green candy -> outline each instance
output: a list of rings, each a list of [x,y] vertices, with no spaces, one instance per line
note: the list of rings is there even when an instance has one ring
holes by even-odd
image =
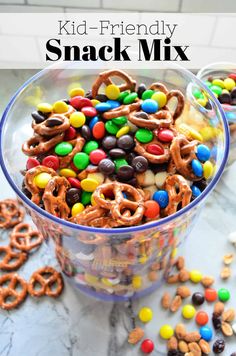
[[[210,81],[206,81],[205,84],[208,88],[211,88],[212,84]]]
[[[89,155],[91,152],[97,149],[98,149],[99,145],[97,142],[98,141],[89,141],[84,145],[83,149],[83,153],[84,152]]]
[[[149,89],[150,90],[145,90],[142,95],[142,100],[151,99],[151,98],[154,93],[154,91]]]
[[[113,117],[112,122],[117,125],[122,125],[126,123],[127,123],[127,119],[126,116],[119,116],[121,117],[114,118]]]
[[[194,89],[193,92],[194,97],[197,99],[203,99],[204,97],[204,96],[200,90],[198,89]]]
[[[80,153],[76,153],[73,159],[73,162],[77,169],[82,170],[86,168],[89,164],[90,161],[89,158],[88,154],[83,152],[78,152]]]
[[[65,156],[72,152],[73,148],[73,147],[70,143],[66,142],[62,142],[58,144],[55,147],[55,153],[60,156]]]
[[[131,104],[138,96],[139,95],[135,92],[133,92],[129,94],[124,98],[123,103],[126,104]]]
[[[124,98],[129,95],[129,92],[127,91],[123,91],[125,92],[121,92],[118,98],[118,101],[123,102]]]
[[[219,300],[223,302],[227,302],[230,298],[230,293],[227,289],[223,288],[221,288],[218,292],[218,296]]]
[[[119,168],[123,166],[127,166],[129,165],[127,161],[125,159],[119,158],[118,159],[114,159],[114,161],[116,170],[117,172]]]
[[[144,128],[141,128],[137,130],[135,136],[138,141],[142,143],[147,143],[151,141],[152,141],[153,137],[153,135],[152,131],[149,130]]]
[[[81,198],[81,202],[84,206],[90,204],[91,200],[92,193],[90,192],[82,191]]]
[[[115,134],[119,131],[119,127],[115,124],[111,121],[113,120],[110,120],[105,123],[105,128],[107,132],[113,135],[117,135]]]
[[[212,85],[210,88],[215,94],[220,95],[222,94],[222,88],[221,87],[216,85]]]

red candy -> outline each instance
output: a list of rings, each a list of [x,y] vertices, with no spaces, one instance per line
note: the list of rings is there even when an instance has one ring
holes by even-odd
[[[172,141],[174,137],[173,131],[172,131],[168,129],[164,129],[159,131],[157,136],[160,141],[165,142],[167,143]]]
[[[26,165],[26,169],[28,170],[37,166],[41,164],[40,163],[37,159],[31,157],[29,158],[28,159]]]
[[[207,324],[209,320],[208,314],[207,313],[203,311],[199,311],[196,315],[195,320],[197,324],[203,326]]]
[[[77,167],[75,166],[73,162],[71,162],[70,165],[71,169],[75,171],[76,172],[78,172],[79,171]]]
[[[90,156],[90,160],[92,164],[97,165],[98,165],[101,160],[105,158],[106,158],[106,154],[103,150],[99,149],[97,149],[91,152],[89,158]]]
[[[151,353],[154,349],[154,345],[153,341],[149,339],[145,339],[145,341],[144,339],[141,345],[141,349],[143,353],[147,354]]]
[[[235,73],[231,73],[228,77],[236,81],[236,74]]]
[[[101,121],[98,122],[93,126],[92,133],[94,137],[94,138],[98,140],[103,138],[105,135],[105,126],[103,122]]]
[[[50,155],[46,157],[45,157],[42,162],[42,165],[53,169],[56,170],[54,171],[58,170],[59,166],[59,158],[56,156]]]
[[[156,155],[163,155],[164,153],[164,151],[162,147],[156,144],[150,144],[146,147],[148,148],[146,149],[148,153]]]
[[[75,188],[79,188],[77,189],[81,188],[81,185],[79,180],[75,178],[71,177],[68,177],[67,179],[71,185],[71,187]]]
[[[97,110],[93,107],[86,106],[82,108],[81,111],[86,117],[93,117],[97,115]]]
[[[145,210],[144,215],[148,218],[153,219],[158,217],[160,212],[160,207],[158,203],[156,201],[152,200],[149,200],[144,203]]]
[[[84,107],[91,107],[93,106],[91,102],[88,98],[85,98],[81,96],[75,96],[70,99],[69,104],[75,108],[75,109],[79,110],[83,108]]]
[[[64,140],[67,141],[71,140],[75,138],[77,133],[75,128],[71,126],[70,126],[68,130],[65,131],[65,133]]]
[[[217,299],[218,295],[216,290],[211,288],[209,288],[205,290],[205,299],[209,302],[213,302]]]

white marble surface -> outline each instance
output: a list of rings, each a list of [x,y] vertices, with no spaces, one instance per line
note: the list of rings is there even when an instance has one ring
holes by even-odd
[[[155,344],[154,356],[165,355],[165,344],[158,336],[158,331],[161,325],[168,323],[174,326],[181,318],[180,312],[171,315],[160,308],[160,297],[166,289],[174,293],[175,287],[164,286],[153,294],[131,304],[119,304],[105,303],[87,298],[66,284],[65,289],[61,297],[56,300],[45,298],[35,300],[29,297],[19,309],[10,312],[0,311],[0,356],[59,356],[127,356],[140,355],[139,346],[130,346],[127,342],[127,335],[134,322],[133,318],[141,306],[149,306],[153,309],[154,317],[150,323],[144,326],[146,336],[152,339]],[[187,240],[184,250],[188,269],[199,269],[206,274],[213,274],[216,278],[216,289],[226,285],[231,292],[232,298],[228,304],[236,308],[236,302],[234,297],[236,292],[235,278],[236,272],[236,259],[232,265],[233,275],[227,283],[221,281],[219,277],[224,253],[234,250],[227,239],[229,233],[236,230],[236,221],[235,217],[236,205],[236,162],[228,168],[214,192],[210,196],[197,224]],[[1,83],[0,81],[1,112],[13,90],[33,72],[20,71],[22,72],[0,72]],[[39,267],[49,263],[56,266],[56,262],[45,245],[32,255],[19,272],[24,277],[28,279],[33,271]],[[0,199],[15,196],[0,172]],[[227,342],[227,347],[223,355],[227,356],[236,351],[236,335]],[[185,322],[189,331],[197,329],[194,321]],[[8,238],[6,234],[0,234],[0,244],[5,244]],[[202,309],[212,312],[212,306],[205,303]],[[200,286],[190,285],[192,291],[203,290]],[[140,325],[136,317],[135,324]]]

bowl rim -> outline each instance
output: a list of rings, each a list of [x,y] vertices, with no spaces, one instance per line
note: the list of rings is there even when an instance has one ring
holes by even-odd
[[[144,230],[158,228],[165,224],[169,224],[194,208],[208,196],[208,195],[213,189],[219,180],[224,170],[228,158],[230,142],[230,135],[227,120],[223,109],[218,101],[212,95],[212,93],[204,83],[196,76],[188,70],[179,65],[175,64],[170,69],[176,69],[180,70],[193,80],[207,92],[213,101],[222,118],[224,130],[225,149],[222,161],[216,174],[201,194],[185,207],[173,214],[164,218],[140,225],[120,228],[99,228],[75,224],[65,220],[56,217],[42,209],[31,201],[17,186],[8,172],[5,164],[3,152],[3,129],[6,122],[8,114],[10,111],[17,98],[26,87],[31,84],[51,70],[64,70],[70,68],[55,69],[51,68],[52,66],[39,71],[22,84],[18,90],[13,94],[2,115],[0,123],[0,164],[4,174],[8,182],[15,192],[25,204],[38,214],[52,221],[57,224],[61,224],[66,228],[68,228],[89,233],[112,235],[143,232]]]

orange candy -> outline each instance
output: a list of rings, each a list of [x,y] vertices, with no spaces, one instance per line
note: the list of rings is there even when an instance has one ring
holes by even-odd
[[[216,290],[212,288],[209,288],[205,290],[205,299],[209,302],[214,302],[217,298],[218,297],[217,292]]]
[[[93,126],[92,133],[95,139],[102,139],[105,135],[105,126],[103,122],[101,121],[98,122]]]
[[[207,324],[209,320],[208,314],[204,311],[199,311],[196,315],[195,320],[197,324],[203,326]]]
[[[158,203],[156,201],[152,200],[149,200],[144,203],[145,211],[144,213],[145,217],[150,218],[148,219],[153,219],[158,217],[160,212],[160,207]]]

